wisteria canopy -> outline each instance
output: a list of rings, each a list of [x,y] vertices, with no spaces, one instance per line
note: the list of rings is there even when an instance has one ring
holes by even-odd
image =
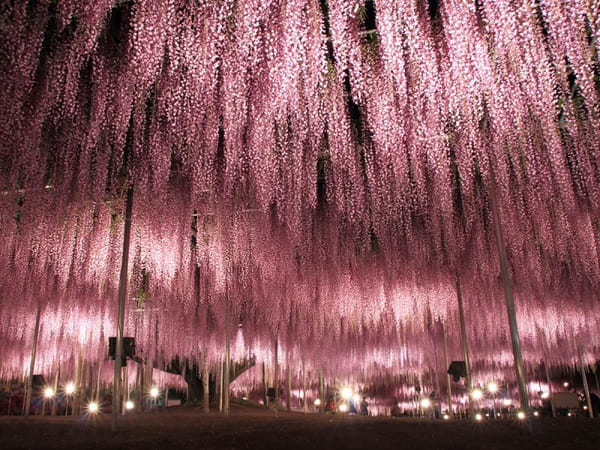
[[[223,354],[225,328],[233,329],[233,355],[254,354],[259,360],[272,361],[273,339],[279,339],[281,362],[363,378],[423,372],[439,364],[444,323],[452,358],[460,359],[456,288],[462,288],[472,362],[481,374],[513,366],[494,225],[501,218],[524,358],[529,366],[546,359],[555,364],[571,364],[580,344],[588,358],[600,347],[600,0],[35,0],[15,0],[0,7],[0,375],[22,376],[29,365],[36,309],[42,307],[37,372],[71,366],[82,345],[90,362],[106,358],[108,336],[115,336],[125,197],[133,191],[132,237],[124,335],[135,337],[139,353],[161,367],[176,357],[198,359],[207,351],[213,362]]]

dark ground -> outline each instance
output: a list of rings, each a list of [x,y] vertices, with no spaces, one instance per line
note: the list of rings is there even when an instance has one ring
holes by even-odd
[[[102,415],[95,419],[64,417],[0,417],[0,449],[139,449],[282,449],[286,450],[305,449],[484,449],[488,450],[501,449],[546,449],[600,449],[600,421],[583,418],[537,419],[531,421],[531,431],[525,424],[514,421],[503,421],[476,423],[458,421],[454,422],[370,417],[357,417],[291,413],[267,411],[247,406],[232,406],[232,415],[228,419],[215,413],[205,415],[195,408],[173,408],[169,410],[122,418],[120,431],[114,436],[110,430],[110,415]]]

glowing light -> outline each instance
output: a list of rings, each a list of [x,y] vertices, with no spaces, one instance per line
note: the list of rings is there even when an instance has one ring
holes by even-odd
[[[318,398],[314,400],[314,405],[316,406],[320,406],[321,404],[321,400]]]
[[[46,387],[44,390],[44,397],[48,399],[48,398],[52,398],[54,396],[54,392],[53,388],[49,387]]]
[[[504,398],[503,401],[503,405],[506,406],[510,406],[512,402],[511,399],[507,398]]]
[[[129,400],[127,402],[126,400],[125,406],[126,410],[130,410],[134,409],[135,406],[133,401]]]
[[[549,397],[549,392],[545,391],[543,393],[542,391],[541,398],[544,399],[548,399]]]
[[[538,411],[534,411],[533,414],[536,418],[537,417],[539,416],[539,412]]]
[[[99,411],[99,407],[98,403],[94,402],[90,402],[88,405],[87,409],[90,414],[95,414]]]
[[[154,398],[158,397],[159,393],[159,391],[157,387],[152,387],[150,391],[150,396]]]
[[[569,387],[569,383],[568,382],[564,382],[563,385],[566,389],[567,388]]]
[[[482,421],[483,417],[480,413],[477,413],[475,416],[475,420],[478,421]]]
[[[520,420],[524,420],[526,418],[526,414],[522,411],[519,411],[517,414],[517,418]]]
[[[568,412],[567,416],[570,417],[572,416],[572,413],[570,412]]]
[[[443,417],[444,420],[449,420],[449,418],[450,418],[448,414],[444,414]]]
[[[338,407],[340,408],[338,408],[340,412],[344,413],[348,411],[348,406],[344,403],[343,403]]]
[[[495,393],[498,391],[498,387],[497,383],[493,382],[490,382],[487,387],[489,392],[491,393]]]
[[[586,406],[585,404],[583,407],[584,410],[587,410],[588,408],[587,404]]]
[[[344,387],[341,392],[341,395],[344,400],[348,400],[352,398],[352,390],[348,387]]]
[[[431,406],[431,402],[429,398],[423,398],[420,403],[422,408],[429,408]]]
[[[68,395],[70,395],[74,393],[75,391],[75,386],[73,382],[70,382],[66,384],[65,389],[65,393]]]
[[[477,388],[472,390],[471,395],[474,400],[480,400],[483,396],[483,392],[481,391],[482,390]]]
[[[360,400],[360,395],[358,394],[354,394],[352,398],[354,402],[359,402]]]

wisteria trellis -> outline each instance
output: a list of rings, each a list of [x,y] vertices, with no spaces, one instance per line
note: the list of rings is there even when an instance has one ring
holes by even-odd
[[[366,30],[366,2],[345,0],[131,0],[39,0],[8,3],[1,11],[0,132],[0,350],[3,374],[21,374],[27,365],[36,303],[42,302],[43,314],[38,367],[50,371],[60,359],[71,361],[78,345],[88,345],[90,358],[104,358],[106,337],[114,333],[124,191],[133,184],[135,200],[126,334],[135,335],[144,354],[162,364],[176,355],[197,356],[207,341],[214,358],[222,351],[226,301],[232,306],[232,322],[244,331],[238,353],[249,349],[268,360],[273,335],[278,334],[282,347],[315,367],[325,364],[339,373],[411,372],[433,367],[433,350],[440,343],[439,321],[447,321],[450,341],[457,345],[455,277],[463,279],[473,359],[508,365],[505,315],[491,223],[490,194],[493,185],[502,216],[526,361],[571,362],[574,344],[585,341],[589,354],[598,349],[600,273],[600,103],[599,99],[600,5],[599,0],[379,0],[374,2],[376,31]]]

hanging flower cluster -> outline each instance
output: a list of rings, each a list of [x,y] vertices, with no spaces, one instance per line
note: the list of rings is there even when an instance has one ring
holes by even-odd
[[[90,346],[89,359],[103,359],[105,338],[114,334],[125,191],[131,186],[135,192],[126,333],[136,337],[141,355],[163,365],[179,355],[196,359],[206,350],[216,362],[224,349],[225,329],[242,330],[234,350],[239,357],[250,351],[270,361],[273,336],[278,336],[284,351],[316,370],[323,366],[349,374],[359,366],[365,376],[430,369],[442,338],[438,325],[444,321],[452,355],[459,355],[455,295],[455,277],[462,279],[474,361],[511,361],[499,355],[507,350],[505,315],[493,229],[498,205],[517,303],[525,357],[529,362],[551,357],[556,364],[571,362],[574,341],[586,341],[590,350],[598,346],[600,270],[600,178],[599,3],[594,0],[447,0],[427,3],[414,0],[289,0],[285,1],[63,0],[16,3],[2,13],[0,96],[0,292],[0,349],[4,361],[1,375],[21,373],[27,365],[36,306],[43,305],[39,366],[49,371],[63,359],[72,361],[80,345]]]

